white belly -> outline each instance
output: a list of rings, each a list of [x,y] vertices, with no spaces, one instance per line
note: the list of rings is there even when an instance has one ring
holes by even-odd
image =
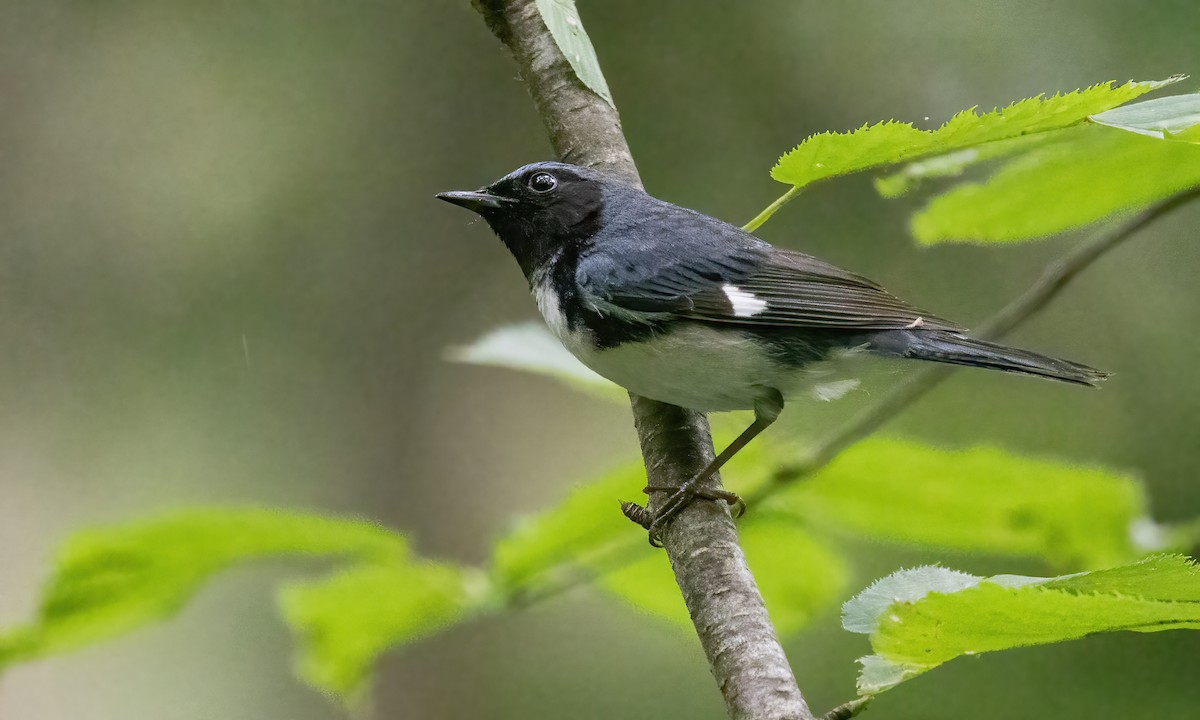
[[[611,349],[596,350],[585,344],[581,352],[571,348],[583,363],[601,375],[639,395],[700,411],[719,411],[752,409],[756,400],[770,394],[771,389],[790,384],[785,372],[749,337],[735,331],[717,331],[708,326],[696,324],[680,326],[642,342],[626,343]]]
[[[548,284],[536,283],[535,294],[539,307],[549,327],[568,350],[593,371],[636,394],[664,402],[705,412],[753,409],[755,402],[777,390],[787,398],[808,392],[820,400],[833,400],[858,385],[839,371],[840,361],[825,362],[799,371],[781,366],[764,347],[750,335],[728,327],[718,329],[701,323],[677,325],[644,341],[625,343],[610,349],[597,349],[585,330],[571,330],[560,308],[557,296]]]

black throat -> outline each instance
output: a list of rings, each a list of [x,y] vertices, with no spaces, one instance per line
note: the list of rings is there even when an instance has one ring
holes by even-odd
[[[574,265],[579,255],[591,242],[600,228],[604,201],[598,186],[590,185],[568,193],[546,199],[544,203],[522,202],[513,207],[486,214],[485,218],[516,260],[527,280],[532,283],[536,275],[543,275],[566,259]]]

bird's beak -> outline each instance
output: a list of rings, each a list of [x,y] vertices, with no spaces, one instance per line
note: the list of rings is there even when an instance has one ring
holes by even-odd
[[[438,193],[435,197],[450,203],[461,206],[478,213],[491,209],[498,209],[511,202],[508,198],[497,196],[484,191],[455,191]]]

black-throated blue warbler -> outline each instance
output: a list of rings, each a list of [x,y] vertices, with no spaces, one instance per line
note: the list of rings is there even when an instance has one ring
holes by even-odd
[[[831,400],[854,386],[853,378],[838,378],[832,367],[848,356],[865,353],[1022,373],[1083,385],[1094,385],[1107,374],[1080,364],[967,337],[962,328],[900,300],[874,282],[803,253],[775,247],[733,225],[656,198],[593,169],[543,161],[524,166],[478,191],[440,193],[437,198],[468,208],[483,217],[515,257],[529,283],[545,321],[564,346],[592,370],[638,395],[703,412],[753,409],[755,421],[694,479],[679,488],[646,488],[673,491],[649,528],[654,542],[666,521],[695,495],[740,503],[733,493],[705,491],[698,486],[778,417],[786,399],[805,394]]]

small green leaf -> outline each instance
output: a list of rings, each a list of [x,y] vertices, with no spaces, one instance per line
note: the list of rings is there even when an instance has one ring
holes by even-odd
[[[628,395],[623,389],[590,370],[564,348],[542,323],[529,322],[500,328],[489,332],[468,346],[448,349],[447,358],[453,361],[478,365],[508,368],[551,376],[574,388],[608,399],[628,403]]]
[[[804,627],[819,613],[833,606],[844,590],[848,573],[844,557],[796,525],[766,519],[750,518],[739,527],[741,545],[778,633],[790,634]],[[642,558],[602,575],[601,584],[609,591],[640,609],[665,618],[687,628],[691,628],[691,621],[668,563],[661,553],[646,553]]]
[[[1121,563],[1164,548],[1139,546],[1134,537],[1150,537],[1143,487],[1132,478],[1112,471],[1021,457],[990,446],[948,451],[904,440],[873,438],[854,445],[813,476],[785,490],[756,511],[789,514],[813,524],[883,540],[958,550],[1042,558],[1060,567],[1095,567]]]
[[[1012,159],[984,183],[963,184],[937,197],[912,218],[912,231],[918,241],[927,244],[948,241],[1009,242],[1037,238],[1088,225],[1119,213],[1136,211],[1200,184],[1200,148],[1181,142],[1167,142],[1101,127],[1088,127],[1073,132],[1070,140],[1043,146]]]
[[[168,617],[188,602],[211,575],[234,564],[267,557],[291,556],[310,557],[343,556],[365,561],[393,563],[402,561],[409,553],[404,537],[368,522],[332,519],[315,515],[256,509],[208,509],[179,512],[151,520],[77,533],[69,539],[57,558],[55,571],[43,595],[37,619],[30,625],[0,634],[0,669],[9,663],[66,651],[119,635],[151,622]]]
[[[320,581],[295,584],[284,589],[279,598],[283,616],[302,641],[297,670],[308,683],[340,697],[348,697],[363,689],[378,657],[387,650],[429,635],[461,619],[469,610],[479,607],[486,594],[486,582],[474,578],[461,567],[424,562],[406,562],[386,565],[360,565]]]
[[[1200,125],[1200,92],[1151,100],[1109,110],[1089,117],[1092,122],[1160,139],[1177,138],[1180,134]]]
[[[824,179],[883,165],[894,164],[916,156],[933,152],[940,147],[931,132],[916,129],[909,123],[887,121],[871,126],[864,126],[848,133],[823,132],[809,137],[798,146],[781,157],[771,171],[771,176],[777,181],[799,187]]]
[[[1115,107],[1146,93],[1182,79],[1178,76],[1157,82],[1131,82],[1115,87],[1110,82],[1069,93],[1048,97],[1039,96],[1015,102],[1004,108],[979,115],[972,109],[959,112],[939,129],[930,131],[919,130],[906,123],[891,121],[863,127],[849,133],[821,133],[810,137],[780,158],[770,173],[778,181],[798,188],[819,180],[862,170],[953,152],[983,144],[1065,128],[1084,121],[1090,116]]]
[[[869,633],[875,654],[863,659],[858,691],[865,695],[877,694],[956,657],[1005,649],[1077,639],[1094,633],[1126,630],[1149,632],[1173,629],[1200,629],[1200,570],[1186,557],[1174,555],[1153,557],[1121,567],[1054,578],[1015,576],[978,577],[934,568],[900,572],[879,581],[844,606],[844,625],[853,631]]]
[[[610,105],[614,103],[591,42],[583,27],[574,0],[536,0],[536,7],[559,48],[581,81],[594,92],[607,101]]]

